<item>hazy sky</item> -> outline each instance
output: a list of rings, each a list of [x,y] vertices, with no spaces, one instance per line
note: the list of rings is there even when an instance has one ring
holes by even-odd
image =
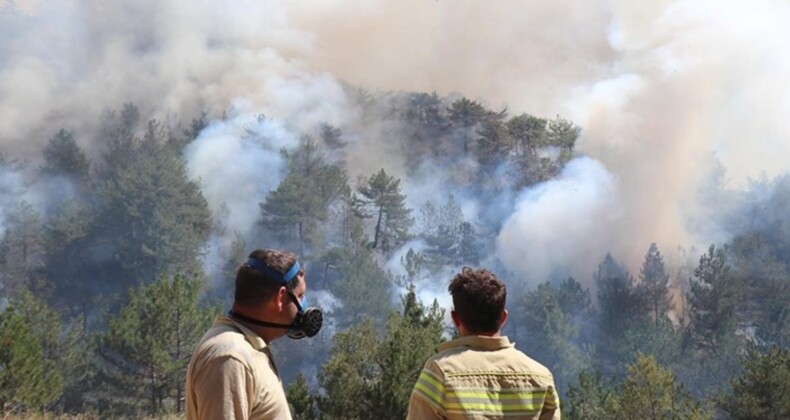
[[[578,150],[590,158],[574,162],[559,179],[520,193],[497,241],[500,257],[515,272],[538,268],[548,274],[554,265],[577,264],[579,272],[588,274],[606,248],[634,267],[653,241],[664,251],[726,239],[727,231],[705,217],[714,211],[700,193],[718,185],[742,189],[749,179],[786,173],[790,154],[790,55],[790,3],[778,0],[578,1],[508,1],[384,0],[183,2],[174,0],[102,1],[73,0],[19,1],[16,12],[7,0],[0,7],[0,148],[13,156],[36,156],[57,125],[89,134],[102,110],[131,101],[138,104],[146,117],[170,118],[208,109],[216,115],[232,107],[237,118],[197,139],[201,147],[216,147],[235,125],[259,112],[295,127],[309,127],[323,120],[340,126],[357,124],[359,110],[342,91],[341,82],[361,86],[372,91],[403,90],[462,94],[497,109],[507,107],[511,115],[525,112],[544,117],[564,116],[583,128]],[[399,165],[385,143],[388,127],[365,128],[370,136],[350,147],[365,156],[363,169]],[[194,145],[190,159],[194,176],[217,172],[200,164],[201,149]],[[217,183],[244,176],[236,171],[216,175]],[[241,145],[239,136],[230,135],[236,147],[252,147],[264,154],[265,145]],[[88,135],[79,139],[90,152],[95,150]],[[240,203],[237,216],[243,220],[246,207]],[[217,192],[215,203],[228,199]],[[205,192],[212,202],[211,184]]]

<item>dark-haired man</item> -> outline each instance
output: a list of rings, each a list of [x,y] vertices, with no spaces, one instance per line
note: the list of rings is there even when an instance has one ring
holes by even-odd
[[[452,319],[461,337],[440,345],[439,352],[427,361],[411,394],[407,419],[426,419],[560,419],[559,401],[552,376],[549,370],[514,347],[500,332],[507,318],[506,301],[506,287],[487,269],[476,270],[466,267],[451,280],[449,288],[453,301]]]
[[[237,269],[233,306],[227,315],[220,315],[194,350],[187,372],[186,389],[186,419],[290,419],[291,415],[280,378],[268,344],[285,335],[296,339],[314,336],[321,327],[322,315],[316,308],[304,308],[304,297],[307,285],[304,271],[292,253],[278,250],[260,249],[252,252],[246,262]]]

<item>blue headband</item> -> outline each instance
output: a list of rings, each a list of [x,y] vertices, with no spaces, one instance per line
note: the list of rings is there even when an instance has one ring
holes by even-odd
[[[245,264],[260,271],[269,278],[277,280],[283,283],[287,283],[291,281],[295,275],[299,272],[300,268],[298,261],[294,263],[292,267],[284,274],[272,268],[266,264],[254,258],[248,258]]]

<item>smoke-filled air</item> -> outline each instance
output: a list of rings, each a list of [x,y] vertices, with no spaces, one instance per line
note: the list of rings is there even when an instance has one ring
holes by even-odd
[[[308,301],[324,310],[324,327],[314,340],[273,344],[294,418],[405,418],[409,394],[426,359],[454,333],[448,283],[464,267],[487,268],[508,286],[506,336],[554,373],[565,418],[644,418],[636,383],[661,384],[672,404],[659,418],[780,418],[790,412],[785,396],[790,382],[790,212],[790,56],[790,3],[779,0],[538,1],[358,0],[342,1],[0,0],[0,415],[32,416],[41,411],[79,417],[161,417],[183,412],[183,386],[189,354],[215,316],[231,308],[236,270],[256,248],[286,249],[296,254],[306,272]],[[771,388],[748,382],[760,368],[772,373]]]

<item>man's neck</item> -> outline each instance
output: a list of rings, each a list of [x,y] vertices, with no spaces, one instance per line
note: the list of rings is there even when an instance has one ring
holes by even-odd
[[[243,325],[263,339],[268,346],[273,340],[282,336],[285,330],[277,328],[265,327],[251,323],[237,317],[231,317],[237,322]],[[261,316],[248,308],[239,306],[234,304],[231,312],[250,318],[265,321]]]
[[[472,336],[482,336],[495,338],[501,336],[499,331],[491,333],[482,332],[472,333],[468,333],[460,336],[463,336],[461,337]]]

